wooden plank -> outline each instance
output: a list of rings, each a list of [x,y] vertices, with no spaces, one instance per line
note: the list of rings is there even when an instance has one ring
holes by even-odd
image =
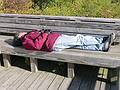
[[[48,90],[58,90],[59,87],[62,83],[64,79],[64,77],[59,75],[58,74],[52,83],[48,88]]]
[[[2,58],[1,51],[0,49],[0,67],[2,63]]]
[[[28,77],[29,79],[29,77],[31,74],[31,72],[25,71],[24,72],[21,76],[20,75],[18,79],[17,77],[17,80],[12,83],[7,89],[8,90],[16,90],[23,82],[24,84],[24,82]]]
[[[108,79],[108,69],[104,68],[103,75],[103,77],[102,78],[106,80]],[[107,88],[107,82],[103,81],[101,84],[101,90],[110,90],[108,89]]]
[[[47,90],[48,88],[52,83],[56,77],[57,75],[50,73],[49,74],[45,79],[42,84],[38,87],[38,90]]]
[[[108,81],[108,69],[106,68],[101,68],[99,69],[98,78],[96,79],[95,90],[112,90],[110,86],[110,83]]]
[[[31,84],[35,81],[40,74],[41,73],[32,73],[21,85],[16,89],[19,90],[24,90],[28,89]]]
[[[30,57],[30,62],[31,72],[37,72],[38,70],[38,64],[37,59]]]
[[[102,81],[97,79],[96,78],[95,89],[96,90],[101,90],[101,85]],[[100,68],[98,73],[97,78],[102,78],[104,70],[103,68]]]
[[[7,68],[2,67],[4,66],[0,66],[0,72],[4,70],[5,69],[6,71]]]
[[[3,62],[5,67],[7,68],[11,66],[11,62],[10,55],[6,54],[2,54],[3,56]]]
[[[42,84],[49,74],[49,73],[43,71],[42,73],[41,71],[41,73],[33,83],[29,86],[28,90],[37,90],[40,85]]]
[[[14,67],[13,67],[9,69],[5,69],[8,70],[7,73],[12,72],[10,73],[14,74],[7,79],[1,84],[0,83],[0,88],[1,87],[3,88],[0,90],[16,90],[23,86],[23,88],[19,90],[47,90],[51,88],[53,90],[97,90],[93,88],[90,87],[94,87],[94,83],[96,82],[94,82],[96,79],[97,70],[96,68],[98,67],[93,67],[87,66],[81,67],[81,65],[78,69],[79,74],[78,72],[76,76],[76,77],[72,79],[73,78],[68,78],[61,76],[46,72],[43,72],[31,73],[25,70]],[[1,78],[3,78],[7,76],[7,74],[5,75],[2,75],[1,71],[0,74],[1,75],[3,76],[1,77],[0,78]],[[105,89],[106,90],[117,90],[115,89]],[[40,87],[40,86],[44,89],[39,89]],[[69,87],[73,87],[72,89]],[[34,76],[35,74],[35,77],[32,77]],[[6,87],[4,87],[2,86],[6,86]],[[103,89],[101,89],[101,90],[105,90]],[[33,76],[31,77],[32,74]],[[4,72],[6,72],[5,70]],[[15,80],[14,78],[15,76]],[[36,76],[36,80],[35,78]],[[0,80],[1,83],[1,79]],[[7,86],[5,85],[9,85]],[[99,88],[98,90],[100,90]],[[26,85],[27,84],[29,85]]]
[[[70,63],[67,63],[68,76],[69,78],[73,78],[75,75],[74,68],[74,64]]]
[[[86,31],[90,31],[91,33],[91,31],[95,33],[96,30],[96,34],[98,30],[98,32],[102,32],[105,31],[103,32],[108,31],[109,33],[109,31],[113,32],[111,31],[119,31],[114,29],[113,30],[111,29],[105,29],[104,27],[103,31],[101,28],[95,28],[81,27],[71,27],[66,25],[64,26],[52,25],[48,25],[44,24],[46,25],[42,24],[36,25],[37,24],[30,25],[32,24],[28,25],[30,24],[19,24],[15,23],[17,24],[13,23],[0,23],[0,27],[3,32],[2,28],[3,29],[5,30],[6,27],[6,31],[7,30],[11,29],[12,30],[10,31],[15,31],[13,30],[12,29],[21,29],[22,32],[22,29],[25,30],[29,30],[30,31],[32,29],[43,29],[47,28],[52,30],[55,31],[60,31],[61,28],[61,31],[72,32],[74,32],[72,31],[76,32],[80,33],[77,31],[81,30],[83,33],[83,29],[86,30],[85,32],[84,30],[84,33],[88,33]],[[79,24],[78,26],[80,26]],[[69,30],[70,28],[70,31]]]
[[[30,31],[34,29],[39,29],[37,30],[42,29],[51,29],[53,31],[61,33],[74,35],[76,34],[80,34],[95,35],[99,35],[104,36],[109,35],[113,32],[117,34],[118,32],[115,30],[107,30],[97,29],[83,28],[79,28],[69,27],[65,27],[51,26],[39,26],[33,27],[35,26],[27,28],[27,26],[25,27],[21,27],[23,26],[19,27],[15,28],[17,27],[0,27],[0,34],[5,34],[3,35],[8,34],[14,35],[16,32],[22,32],[26,31],[26,32]],[[118,38],[120,35],[117,35]]]
[[[2,23],[9,24],[10,23],[15,24],[19,24],[34,25],[40,25],[51,26],[55,26],[70,27],[77,27],[81,28],[79,27],[83,28],[87,27],[85,28],[99,28],[106,29],[110,29],[114,30],[115,29],[119,29],[119,23],[106,23],[94,22],[90,21],[92,22],[88,21],[90,22],[85,21],[87,22],[75,21],[67,21],[53,20],[38,19],[32,19],[18,18],[0,18],[0,22]]]
[[[36,16],[32,15],[21,15],[15,14],[17,15],[1,15],[0,19],[2,23],[6,22],[11,23],[19,23],[19,24],[21,23],[26,24],[24,23],[29,24],[43,25],[47,26],[45,25],[61,26],[77,27],[88,28],[97,28],[106,29],[104,28],[109,29],[114,29],[112,30],[116,29],[119,30],[119,26],[120,20],[118,19],[112,19],[98,18],[94,18],[88,17],[90,18],[84,17],[71,17],[67,16],[69,17],[55,16],[43,16],[45,15],[41,16],[35,15]],[[7,20],[4,20],[5,19]]]
[[[28,18],[41,19],[54,20],[62,20],[66,21],[64,20],[69,21],[88,21],[101,22],[110,22],[115,23],[116,22],[120,22],[120,19],[110,18],[101,18],[89,17],[85,17],[71,16],[56,16],[42,15],[35,15],[21,14],[0,14],[0,17],[5,17],[5,18],[9,17],[10,18],[15,18],[13,17],[18,18]]]
[[[13,49],[16,51],[11,50],[13,51],[8,50],[10,51],[7,50],[7,52],[6,51],[2,51],[2,53],[7,53],[14,55],[22,56],[26,56],[38,58],[43,59],[58,61],[68,62],[75,63],[84,64],[93,65],[104,66],[113,67],[111,66],[115,67],[119,66],[119,53],[118,55],[115,53],[111,54],[107,52],[108,53],[96,52],[87,52],[87,53],[83,51],[75,52],[71,51],[70,53],[70,51],[54,52],[49,53],[47,52],[35,52],[33,51],[33,53],[29,53],[32,52],[32,51],[28,51],[16,48],[17,49]],[[102,57],[100,56],[104,56],[104,58]],[[92,55],[93,53],[94,55],[94,56]],[[115,57],[117,58],[114,58]]]
[[[2,66],[0,66],[0,73],[5,70],[7,71],[7,68],[5,68]]]
[[[2,78],[8,73],[9,73],[10,70],[11,72],[11,68],[7,69],[9,68],[5,69],[3,69],[4,68],[0,67],[1,68],[0,71],[1,75],[0,73],[0,78]]]
[[[10,80],[10,77],[12,77],[16,71],[16,69],[15,71],[12,67],[11,69],[7,69],[9,70],[4,72],[6,73],[1,73],[0,78],[0,85],[4,84],[9,78]]]
[[[68,90],[69,87],[72,82],[72,78],[65,78],[63,81],[63,82],[60,86],[58,90]]]
[[[35,73],[37,74],[31,74],[20,86],[16,89],[20,90],[18,89],[22,90],[26,90],[32,83],[33,81],[34,83],[34,81],[38,76],[40,73]]]
[[[0,89],[2,90],[6,90],[11,84],[12,86],[12,84],[19,76],[23,74],[24,71],[18,68],[14,68],[15,70],[16,71],[12,73],[14,74],[8,79],[0,85]]]

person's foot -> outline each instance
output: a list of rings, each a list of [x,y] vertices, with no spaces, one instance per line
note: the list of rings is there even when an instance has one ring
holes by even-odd
[[[103,50],[104,51],[106,52],[109,51],[110,47],[113,42],[115,38],[115,33],[111,33],[105,41],[104,43]]]

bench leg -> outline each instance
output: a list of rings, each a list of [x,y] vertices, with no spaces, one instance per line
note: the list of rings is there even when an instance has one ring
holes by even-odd
[[[2,55],[0,53],[0,67],[2,64],[1,65],[2,60]]]
[[[75,74],[74,73],[74,64],[71,63],[67,63],[68,72],[68,76],[69,78],[73,78]]]
[[[31,72],[37,72],[38,70],[38,66],[37,59],[30,57],[30,60]]]
[[[5,67],[7,68],[11,66],[11,64],[10,55],[5,54],[1,54],[3,55],[3,62]]]

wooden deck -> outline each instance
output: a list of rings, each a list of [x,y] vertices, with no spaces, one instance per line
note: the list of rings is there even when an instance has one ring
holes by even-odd
[[[116,85],[117,84],[113,83],[112,84],[107,81],[108,77],[107,78],[108,73],[108,69],[105,69],[101,68],[100,72],[98,67],[94,67],[88,66],[79,65],[77,70],[76,75],[73,79],[71,78],[67,78],[67,77],[52,73],[53,72],[41,71],[40,70],[36,73],[33,73],[28,70],[23,69],[19,67],[13,66],[9,68],[5,68],[1,66],[0,67],[0,90],[116,90]]]

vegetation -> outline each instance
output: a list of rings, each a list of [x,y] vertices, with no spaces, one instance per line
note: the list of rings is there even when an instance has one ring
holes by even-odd
[[[56,15],[73,16],[81,16],[98,17],[103,17],[116,18],[120,18],[120,0],[0,0],[0,12],[3,13],[13,13],[30,14],[37,14],[42,15],[40,14],[49,15]]]

